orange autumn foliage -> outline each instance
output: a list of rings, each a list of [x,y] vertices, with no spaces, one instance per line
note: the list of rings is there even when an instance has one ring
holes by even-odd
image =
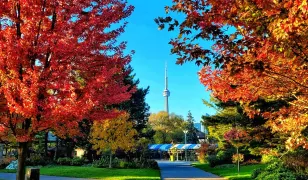
[[[277,132],[287,136],[286,147],[290,149],[301,147],[308,149],[308,139],[307,135],[308,127],[308,34],[308,0],[280,1],[272,0],[174,0],[172,7],[166,7],[167,11],[185,13],[185,19],[181,22],[177,21],[170,17],[156,19],[155,21],[162,27],[168,23],[170,31],[179,27],[180,35],[170,42],[173,46],[172,53],[179,56],[177,63],[181,64],[187,61],[195,61],[206,66],[199,73],[200,80],[213,94],[217,98],[224,101],[238,101],[245,107],[245,112],[251,117],[261,115],[268,120],[266,124],[273,132]],[[277,110],[262,111],[252,105],[259,99],[278,101],[284,101],[287,105]],[[213,43],[211,47],[201,44],[205,39]]]

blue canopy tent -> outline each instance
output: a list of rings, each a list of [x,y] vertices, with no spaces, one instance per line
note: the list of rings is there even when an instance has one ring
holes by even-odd
[[[190,159],[195,159],[195,156],[196,152],[194,151],[198,149],[202,146],[199,144],[151,144],[148,146],[149,150],[153,151],[153,153],[158,153],[160,154],[160,158],[162,157],[162,153],[166,154],[168,151],[168,153],[172,152],[169,150],[173,149],[176,151],[177,157],[176,159],[178,160],[180,154],[180,159],[183,159],[183,153],[184,151],[188,151],[191,155],[192,156],[194,156],[194,158],[192,158]]]
[[[149,147],[150,151],[151,150],[169,151],[171,148],[175,148],[179,150],[194,150],[199,149],[201,145],[199,144],[150,144]]]

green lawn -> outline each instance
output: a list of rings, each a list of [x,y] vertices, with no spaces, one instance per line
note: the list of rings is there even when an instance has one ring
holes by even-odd
[[[240,170],[240,174],[238,175],[236,166],[232,167],[213,167],[215,168],[210,167],[208,164],[203,164],[195,163],[197,164],[193,164],[193,166],[201,169],[205,171],[210,172],[219,176],[224,177],[231,180],[247,180],[251,179],[251,174],[254,169],[260,168],[264,168],[268,165],[264,164],[250,165],[245,166],[241,166]]]
[[[86,167],[64,166],[55,166],[51,167],[44,167],[40,168],[41,175],[60,176],[66,177],[87,178],[97,179],[112,180],[159,180],[160,178],[160,174],[159,170],[149,169],[112,169],[102,168]],[[0,172],[15,172],[11,170],[10,171],[6,170],[5,170],[0,170]]]

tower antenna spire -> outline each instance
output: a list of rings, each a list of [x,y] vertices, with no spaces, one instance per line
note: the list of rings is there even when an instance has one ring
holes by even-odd
[[[168,89],[168,80],[167,67],[167,61],[165,64],[165,89]]]
[[[163,92],[163,96],[165,97],[165,110],[169,115],[169,109],[168,98],[170,95],[170,91],[168,89],[168,82],[167,67],[167,61],[165,64],[165,88]]]

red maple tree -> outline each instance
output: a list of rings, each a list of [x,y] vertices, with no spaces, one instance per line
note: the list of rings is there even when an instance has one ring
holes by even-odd
[[[308,148],[308,139],[307,135],[308,127],[308,66],[307,29],[308,7],[307,0],[283,0],[277,1],[267,0],[174,0],[172,7],[166,7],[167,11],[179,12],[185,14],[185,19],[181,22],[171,17],[155,19],[161,28],[168,24],[170,30],[179,29],[179,36],[170,42],[173,46],[172,53],[179,55],[177,63],[181,64],[187,61],[195,61],[206,66],[199,73],[200,81],[212,91],[215,97],[224,101],[238,101],[245,107],[245,112],[251,116],[258,114],[262,115],[269,121],[265,124],[274,131],[288,136],[286,143],[287,148],[292,149],[299,147]],[[251,106],[257,99],[264,99],[268,101],[283,101],[288,104],[278,110],[273,107],[271,111],[263,112]],[[204,45],[203,40],[211,42],[213,46]]]
[[[2,134],[12,134],[19,143],[18,152],[18,168],[17,179],[24,180],[24,168],[28,142],[32,140],[38,132],[51,130],[55,131],[58,136],[78,134],[78,122],[84,118],[99,120],[113,117],[117,115],[109,106],[129,99],[131,93],[123,83],[123,78],[126,73],[123,69],[130,62],[131,56],[122,54],[126,43],[116,41],[117,37],[123,32],[126,24],[122,21],[131,14],[133,7],[121,0],[44,0],[40,1],[24,0],[7,0],[0,2],[0,68],[1,126]]]

